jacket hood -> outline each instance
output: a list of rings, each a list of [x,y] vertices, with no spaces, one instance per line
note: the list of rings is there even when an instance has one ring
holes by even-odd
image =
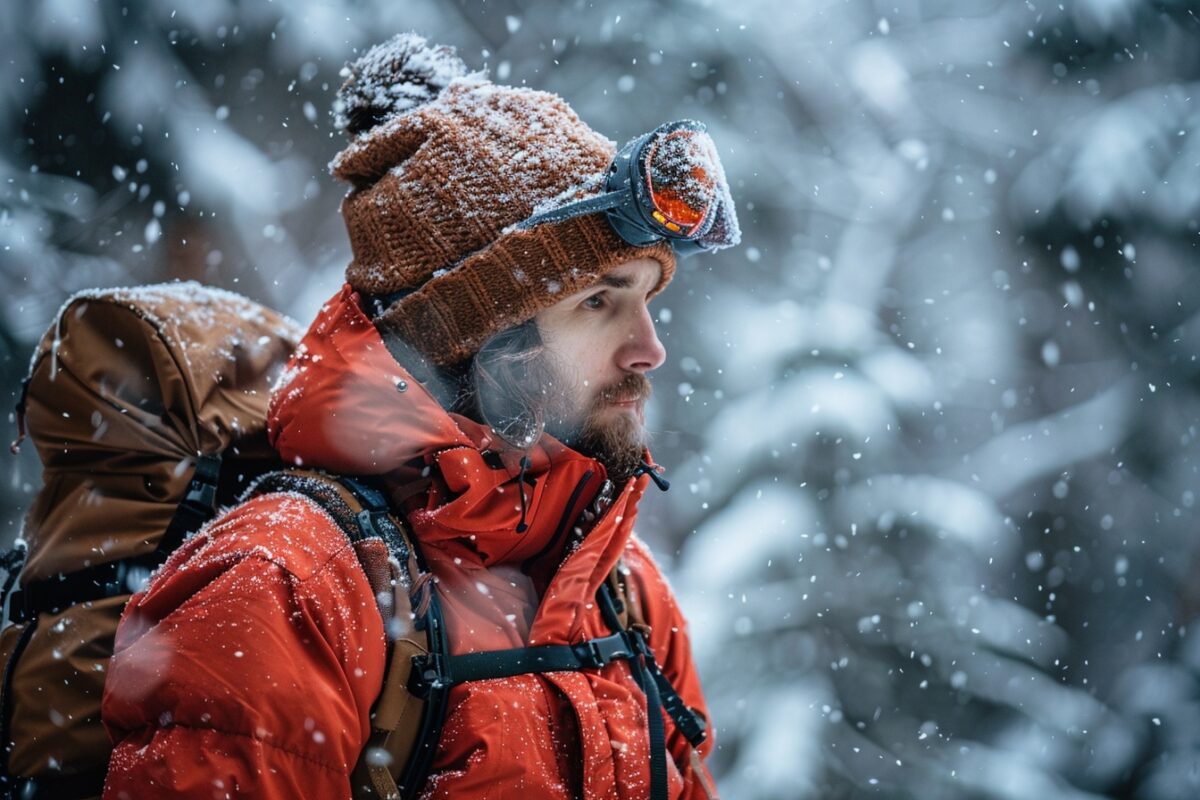
[[[320,468],[339,474],[385,475],[410,461],[447,448],[473,445],[472,441],[439,402],[392,357],[376,329],[360,308],[358,294],[346,285],[322,307],[273,390],[267,428],[271,443],[287,463]]]

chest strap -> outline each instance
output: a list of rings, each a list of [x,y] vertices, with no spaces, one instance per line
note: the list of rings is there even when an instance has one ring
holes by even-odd
[[[423,696],[433,687],[447,687],[473,681],[507,678],[524,674],[601,669],[618,660],[634,661],[635,671],[650,679],[642,689],[649,695],[657,694],[658,703],[671,717],[680,733],[695,747],[706,739],[705,722],[687,706],[655,662],[652,652],[639,630],[624,629],[610,635],[569,645],[543,645],[438,657],[434,654],[413,657],[414,669],[410,687],[414,693]],[[600,591],[607,591],[607,583]]]
[[[572,645],[545,645],[447,656],[440,666],[420,657],[414,660],[420,676],[419,685],[435,683],[450,686],[472,681],[506,678],[524,674],[591,669],[600,669],[617,660],[636,658],[636,651],[625,632]]]

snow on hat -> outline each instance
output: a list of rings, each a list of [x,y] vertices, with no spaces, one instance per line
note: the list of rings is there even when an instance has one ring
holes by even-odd
[[[513,227],[540,210],[599,193],[617,145],[585,125],[563,99],[551,93],[492,84],[482,72],[470,73],[451,47],[430,45],[417,33],[405,33],[372,48],[342,72],[347,78],[335,101],[336,122],[350,134],[352,143],[331,162],[332,174],[352,185],[341,206],[354,254],[346,278],[353,288],[368,295],[402,295],[375,320],[381,331],[396,334],[443,367],[470,357],[493,334],[531,318],[539,311],[584,288],[621,263],[640,257],[654,258],[663,266],[656,293],[666,286],[676,269],[673,251],[665,241],[641,247],[627,245],[598,213],[518,231]]]

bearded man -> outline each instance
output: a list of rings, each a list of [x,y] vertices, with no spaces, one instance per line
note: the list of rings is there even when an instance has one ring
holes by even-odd
[[[651,482],[666,486],[646,447],[647,376],[666,359],[648,303],[672,279],[678,255],[736,244],[737,222],[714,147],[697,122],[667,124],[620,150],[586,126],[558,96],[493,84],[444,48],[407,33],[373,49],[351,66],[336,107],[352,142],[332,163],[333,174],[352,185],[342,207],[353,252],[345,286],[321,309],[273,394],[269,425],[273,445],[287,463],[371,480],[410,528],[436,586],[450,652],[455,658],[494,653],[580,653],[613,634],[600,591],[619,564],[644,652],[554,669],[541,668],[454,682],[428,772],[404,794],[426,798],[714,798],[705,759],[714,744],[682,614],[648,549],[632,532],[638,503]],[[371,716],[388,668],[388,634],[365,570],[336,523],[306,496],[268,491],[227,512],[191,539],[126,607],[105,690],[104,721],[116,745],[105,788],[105,799],[159,797],[348,798],[369,791],[351,779],[371,736]]]

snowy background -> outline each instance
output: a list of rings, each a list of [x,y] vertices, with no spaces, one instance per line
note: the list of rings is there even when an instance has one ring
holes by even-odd
[[[343,62],[391,33],[416,28],[502,81],[560,92],[595,129],[621,142],[670,118],[695,117],[709,123],[733,183],[745,244],[715,257],[690,259],[655,308],[670,361],[656,374],[655,454],[675,481],[670,494],[648,498],[640,529],[662,557],[687,610],[721,745],[711,761],[726,798],[1192,798],[1200,796],[1200,635],[1189,628],[1200,607],[1200,552],[1195,545],[1200,389],[1200,27],[1195,4],[1172,0],[806,0],[802,2],[426,2],[41,0],[0,4],[0,365],[11,405],[32,348],[64,297],[79,288],[192,278],[242,292],[306,321],[339,284],[349,251],[337,206],[343,191],[324,166],[343,144],[327,113]],[[9,540],[40,480],[32,447],[1,462],[0,513]]]

